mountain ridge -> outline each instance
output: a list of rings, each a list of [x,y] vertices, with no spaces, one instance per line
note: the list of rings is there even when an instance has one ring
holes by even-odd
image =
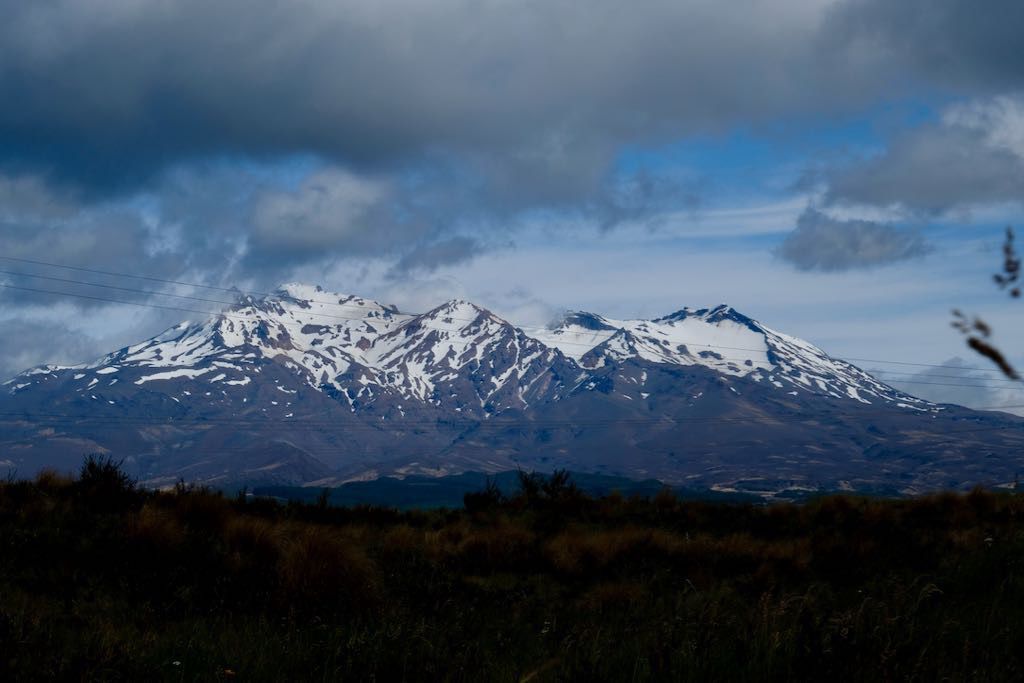
[[[249,480],[308,485],[384,476],[567,466],[583,471],[730,488],[738,481],[763,481],[779,475],[787,485],[892,485],[895,478],[911,492],[945,479],[948,485],[964,485],[981,474],[1003,484],[1012,479],[1018,456],[996,455],[1000,462],[983,471],[957,463],[965,449],[989,448],[1006,455],[1020,444],[1019,420],[930,403],[897,390],[811,344],[768,327],[724,304],[711,308],[685,308],[651,320],[619,320],[588,312],[572,312],[552,328],[523,329],[464,299],[449,300],[422,314],[403,313],[391,305],[290,282],[271,297],[241,297],[236,305],[201,322],[181,322],[158,335],[85,364],[32,368],[0,385],[0,422],[8,436],[0,439],[0,460],[20,467],[61,466],[88,449],[120,455],[147,484],[162,485],[177,477],[206,481]],[[949,449],[942,438],[967,426],[990,428]],[[926,461],[947,463],[925,471]]]

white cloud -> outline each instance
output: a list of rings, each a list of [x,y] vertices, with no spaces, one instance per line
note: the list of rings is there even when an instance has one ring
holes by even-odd
[[[1017,94],[1011,95],[1007,94],[990,98],[954,104],[946,109],[941,118],[945,126],[958,126],[978,131],[987,144],[995,148],[1009,150],[1024,159],[1024,95]]]
[[[275,252],[297,252],[307,256],[311,253],[337,252],[347,248],[363,252],[368,244],[372,244],[380,238],[375,223],[385,217],[388,201],[391,197],[391,188],[387,182],[362,177],[341,169],[329,168],[310,174],[295,191],[271,190],[264,193],[255,204],[251,239],[254,249]]]

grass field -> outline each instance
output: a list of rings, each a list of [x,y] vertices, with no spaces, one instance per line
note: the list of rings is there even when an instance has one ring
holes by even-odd
[[[649,498],[587,497],[566,476],[523,476],[518,493],[508,497],[495,487],[467,495],[462,509],[410,511],[234,497],[182,486],[171,492],[140,491],[110,462],[89,460],[76,480],[49,474],[0,484],[0,680],[455,680],[459,681],[640,680],[1024,680],[1024,497],[1011,493],[944,494],[907,501],[832,496],[802,504],[755,505],[683,501],[666,492]]]

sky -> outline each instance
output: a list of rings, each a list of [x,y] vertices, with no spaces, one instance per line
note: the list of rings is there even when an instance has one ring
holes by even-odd
[[[951,325],[953,308],[988,321],[1000,348],[1024,366],[1024,305],[996,287],[1005,227],[1024,223],[1024,4],[1016,0],[787,0],[590,0],[247,0],[143,2],[139,0],[0,0],[0,286],[0,376],[45,362],[78,363],[157,333],[188,314],[97,299],[181,307],[160,292],[217,299],[230,295],[155,280],[264,291],[295,280],[423,311],[451,298],[467,298],[522,326],[545,325],[569,310],[588,310],[620,318],[654,317],[682,308],[726,303],[776,329],[800,336],[920,396],[978,407],[1024,403],[1024,385],[1003,381]],[[151,277],[141,280],[41,264]]]

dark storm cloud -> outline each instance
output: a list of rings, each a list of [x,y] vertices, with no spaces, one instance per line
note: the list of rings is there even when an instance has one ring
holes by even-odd
[[[1013,90],[1024,87],[1024,50],[1020,49],[1021,31],[1024,26],[1024,4],[1016,0],[992,0],[982,3],[970,0],[847,0],[836,4],[829,14],[822,34],[831,44],[832,52],[847,58],[887,65],[907,87],[905,75],[913,73],[939,86],[967,94]]]
[[[812,55],[823,3],[744,1],[724,12],[718,2],[653,0],[626,5],[608,0],[582,4],[565,0],[536,3],[439,1],[316,0],[282,3],[271,0],[180,1],[153,6],[125,0],[23,2],[0,0],[0,101],[18,104],[0,109],[0,153],[10,169],[41,169],[97,190],[139,185],[171,163],[225,154],[264,158],[308,151],[361,168],[389,166],[441,149],[460,155],[490,178],[496,194],[533,204],[587,195],[624,143],[640,143],[732,126],[785,113],[825,111],[865,101],[839,60],[826,68]]]
[[[801,214],[796,229],[788,235],[777,251],[777,255],[800,270],[839,271],[872,267],[922,256],[930,251],[930,247],[918,234],[902,230],[886,224],[863,220],[843,220],[828,216],[810,207]]]
[[[846,0],[841,2],[742,0],[727,7],[709,0],[646,0],[638,2],[552,0],[542,3],[388,0],[221,0],[181,0],[156,6],[132,1],[0,0],[0,102],[0,162],[11,172],[41,171],[94,192],[140,187],[171,165],[225,155],[265,160],[309,152],[356,169],[395,168],[442,152],[454,155],[487,180],[490,203],[545,206],[590,199],[623,145],[652,143],[790,116],[851,113],[920,80],[965,93],[1024,85],[1024,51],[1018,49],[1024,6],[1015,0],[988,2],[983,11],[967,0]]]
[[[55,191],[39,179],[32,177],[7,177],[0,175],[0,256],[56,263],[99,270],[124,270],[128,264],[142,272],[156,276],[176,271],[178,267],[171,255],[151,252],[152,232],[139,214],[122,207],[106,204],[87,206],[72,195]],[[86,278],[72,271],[42,267],[0,258],[0,283],[29,289],[71,292],[100,297],[112,297],[111,290],[57,280],[24,276],[20,273],[34,273],[67,280],[75,279],[103,283],[107,280],[101,276]],[[25,290],[0,289],[0,300],[23,305],[53,301],[52,297]],[[123,291],[116,293],[123,299],[138,299],[141,295]],[[79,298],[82,305],[100,305],[94,300]],[[138,287],[137,283],[123,283]]]
[[[527,207],[584,208],[605,225],[647,210],[609,201],[610,168],[624,145],[646,145],[796,115],[803,117],[854,112],[917,81],[974,91],[1015,83],[1021,74],[1017,35],[1020,2],[989,2],[984,13],[959,0],[900,3],[860,0],[831,3],[815,0],[743,0],[727,8],[711,0],[578,3],[566,0],[538,3],[388,0],[225,0],[215,3],[185,0],[153,6],[128,0],[0,2],[0,102],[0,166],[10,175],[41,174],[93,198],[160,186],[165,171],[213,158],[242,158],[265,162],[307,153],[374,179],[405,169],[450,175],[473,190],[459,189],[462,211],[504,216]],[[259,250],[292,261],[317,254],[311,217],[294,235],[283,235],[271,224],[259,223],[250,263],[266,263]],[[387,221],[401,238],[424,235],[452,217],[442,212],[441,192],[432,192],[431,216],[387,216],[383,206],[363,218]],[[692,205],[692,192],[683,189],[679,202]],[[325,230],[333,245],[338,227]]]

